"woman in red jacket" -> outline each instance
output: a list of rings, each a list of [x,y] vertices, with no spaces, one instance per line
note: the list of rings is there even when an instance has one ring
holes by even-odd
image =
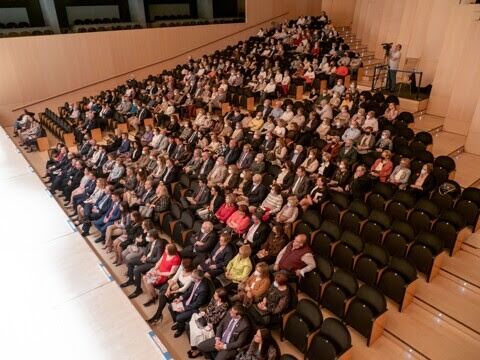
[[[235,202],[235,195],[229,193],[226,197],[225,202],[219,208],[215,214],[216,219],[221,223],[225,224],[230,216],[235,212],[237,208]]]
[[[390,161],[391,156],[391,152],[388,150],[383,150],[381,158],[377,159],[371,167],[370,171],[370,175],[377,179],[381,182],[386,182],[393,170],[393,164],[391,160]]]

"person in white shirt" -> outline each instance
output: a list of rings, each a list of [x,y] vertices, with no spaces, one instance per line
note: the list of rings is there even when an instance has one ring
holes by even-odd
[[[401,52],[402,46],[398,43],[394,48],[390,50],[390,52],[388,56],[388,70],[387,87],[389,88],[390,92],[394,92],[396,88],[396,74],[399,67],[400,60],[401,56]]]

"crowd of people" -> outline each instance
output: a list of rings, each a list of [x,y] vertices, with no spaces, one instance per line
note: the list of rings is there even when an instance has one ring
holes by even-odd
[[[191,347],[187,357],[208,356],[218,359],[277,359],[280,352],[269,331],[280,326],[282,316],[296,303],[295,282],[317,266],[305,234],[292,235],[292,224],[307,210],[320,210],[332,192],[341,192],[362,200],[375,183],[382,182],[421,195],[433,189],[432,165],[427,163],[418,173],[411,172],[409,158],[402,158],[394,165],[392,157],[392,135],[385,125],[395,123],[399,114],[395,103],[378,103],[369,92],[360,92],[353,81],[346,88],[342,80],[360,67],[359,55],[351,52],[323,13],[320,17],[302,17],[295,21],[285,21],[270,29],[261,29],[254,38],[197,60],[192,59],[172,72],[140,82],[131,79],[126,85],[74,105],[66,104],[63,115],[76,125],[77,152],[69,151],[62,143],[51,151],[44,178],[52,192],[60,194],[72,218],[86,237],[93,226],[98,232],[97,240],[118,266],[125,265],[128,273],[121,287],[132,288],[130,299],[146,292],[148,299],[144,306],[157,306],[156,312],[148,321],[153,324],[162,321],[166,306],[174,323],[174,336],[179,337],[188,329]],[[186,177],[189,185],[177,203],[184,212],[190,212],[201,225],[180,248],[160,231],[159,222],[175,200],[174,185]],[[107,129],[117,123],[126,123],[131,133],[114,132],[103,146],[90,137],[89,130],[98,127]],[[304,85],[307,91],[304,102],[295,102],[288,99],[292,86]],[[258,105],[251,113],[239,105],[241,96],[254,97]],[[315,80],[327,80],[329,88],[319,93]],[[220,112],[225,101],[233,105],[226,113]],[[367,156],[376,160],[369,166],[365,165]],[[145,119],[153,119],[153,126],[145,123]]]

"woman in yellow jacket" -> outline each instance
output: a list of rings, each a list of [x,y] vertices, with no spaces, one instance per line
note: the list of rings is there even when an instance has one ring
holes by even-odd
[[[227,265],[225,272],[225,277],[227,281],[233,283],[227,286],[230,291],[230,287],[237,288],[238,284],[246,280],[251,272],[253,267],[250,258],[251,253],[251,249],[249,245],[244,245],[239,248],[239,252]]]

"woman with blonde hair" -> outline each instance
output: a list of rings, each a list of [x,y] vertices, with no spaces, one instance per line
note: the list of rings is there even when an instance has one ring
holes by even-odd
[[[253,303],[260,301],[268,289],[270,285],[270,277],[268,265],[267,263],[262,261],[256,264],[255,270],[247,279],[243,281],[238,285],[238,289],[235,295],[231,299],[232,303],[235,302],[241,302],[246,307],[250,306]]]

